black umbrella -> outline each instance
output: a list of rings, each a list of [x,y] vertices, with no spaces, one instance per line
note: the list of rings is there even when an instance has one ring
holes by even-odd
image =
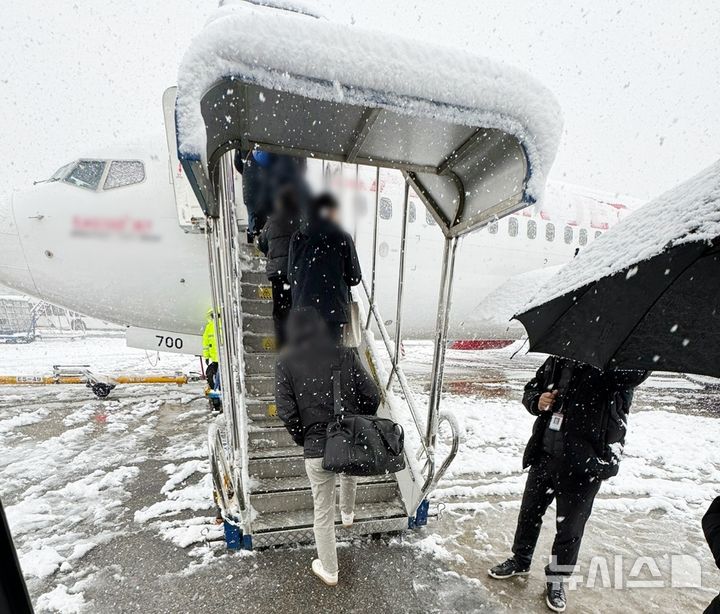
[[[608,233],[567,266],[566,281],[587,280],[594,260],[598,260],[599,275],[595,278],[566,292],[557,292],[563,283],[550,284],[546,291],[552,298],[545,303],[536,305],[515,316],[527,329],[531,350],[567,357],[603,368],[631,368],[692,373],[720,377],[720,189],[720,168],[717,164],[686,184],[691,190],[680,187],[641,209]],[[641,256],[648,256],[644,246],[658,240],[669,240],[659,252],[644,258],[629,258],[621,251],[623,246]],[[613,267],[613,257],[624,267]],[[709,192],[697,189],[704,185],[704,179]]]

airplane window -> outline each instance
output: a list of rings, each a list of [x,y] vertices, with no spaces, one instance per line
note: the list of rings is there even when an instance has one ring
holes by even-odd
[[[75,164],[75,162],[73,162],[63,166],[59,169],[51,176],[50,181],[58,181],[63,179]]]
[[[583,246],[587,244],[588,240],[588,237],[587,230],[583,228],[579,230],[579,244]]]
[[[517,218],[511,217],[508,221],[508,232],[509,236],[514,237],[518,235],[519,228],[519,224]]]
[[[104,190],[135,184],[144,181],[145,177],[144,164],[140,161],[114,161],[110,163],[110,168],[104,186]]]
[[[97,160],[81,160],[76,163],[71,171],[63,181],[76,186],[94,190],[98,187],[101,178],[105,167],[105,162]]]
[[[392,201],[386,197],[381,197],[379,203],[379,215],[381,219],[388,220],[392,219],[393,212],[393,208]]]
[[[431,226],[435,226],[436,225],[436,221],[435,220],[432,216],[430,212],[426,209],[425,216],[427,225]]]
[[[564,240],[566,244],[571,244],[574,238],[574,232],[572,227],[568,226],[566,226],[564,230]]]
[[[598,231],[595,231],[594,237],[597,238],[603,234],[602,231],[596,230]]]
[[[555,237],[555,228],[554,224],[550,223],[549,222],[546,226],[545,231],[545,236],[546,240],[550,242],[554,241]]]
[[[495,219],[488,223],[487,227],[488,233],[493,234],[497,234],[499,226],[498,220],[496,219]]]
[[[527,235],[528,239],[535,239],[537,235],[537,223],[533,220],[528,220],[527,227]]]
[[[408,223],[414,223],[416,220],[416,207],[414,203],[410,202],[408,206],[409,207],[408,212]]]

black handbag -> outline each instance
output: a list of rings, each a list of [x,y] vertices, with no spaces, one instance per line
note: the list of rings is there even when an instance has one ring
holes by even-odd
[[[326,470],[353,476],[370,476],[394,473],[405,468],[404,447],[404,432],[402,427],[391,420],[378,417],[344,413],[341,401],[341,369],[333,369],[333,399],[335,420],[329,423],[327,429],[327,438],[322,467]]]

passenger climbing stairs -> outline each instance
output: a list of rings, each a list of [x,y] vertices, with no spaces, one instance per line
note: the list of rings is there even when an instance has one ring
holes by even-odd
[[[305,472],[302,447],[295,445],[277,414],[274,396],[274,375],[276,352],[272,314],[272,289],[264,273],[265,261],[253,245],[242,245],[240,249],[242,333],[242,365],[244,385],[244,405],[247,416],[246,445],[246,458],[239,460],[246,463],[249,482],[245,487],[250,509],[245,510],[242,524],[245,532],[242,542],[245,547],[264,547],[287,543],[312,541],[313,504],[310,486]],[[360,478],[357,491],[354,525],[349,529],[338,527],[338,536],[392,532],[408,528],[408,510],[403,502],[395,476]],[[339,512],[335,523],[340,523]]]

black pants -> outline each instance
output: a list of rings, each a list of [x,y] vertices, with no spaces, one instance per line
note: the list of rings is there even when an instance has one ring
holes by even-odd
[[[569,488],[562,484],[554,459],[544,454],[541,459],[531,467],[522,500],[513,547],[513,553],[518,561],[529,566],[533,555],[542,524],[542,518],[553,499],[557,501],[556,535],[552,548],[553,559],[545,570],[547,575],[570,575],[577,560],[586,522],[590,516],[595,497],[600,488],[600,480],[595,480],[573,485]]]
[[[210,362],[206,367],[205,373],[207,384],[210,389],[215,389],[215,384],[214,379],[219,367],[218,362]]]
[[[286,322],[292,306],[292,297],[289,282],[286,276],[278,276],[271,279],[273,303],[273,316],[277,345],[278,349],[284,346],[286,338]]]

